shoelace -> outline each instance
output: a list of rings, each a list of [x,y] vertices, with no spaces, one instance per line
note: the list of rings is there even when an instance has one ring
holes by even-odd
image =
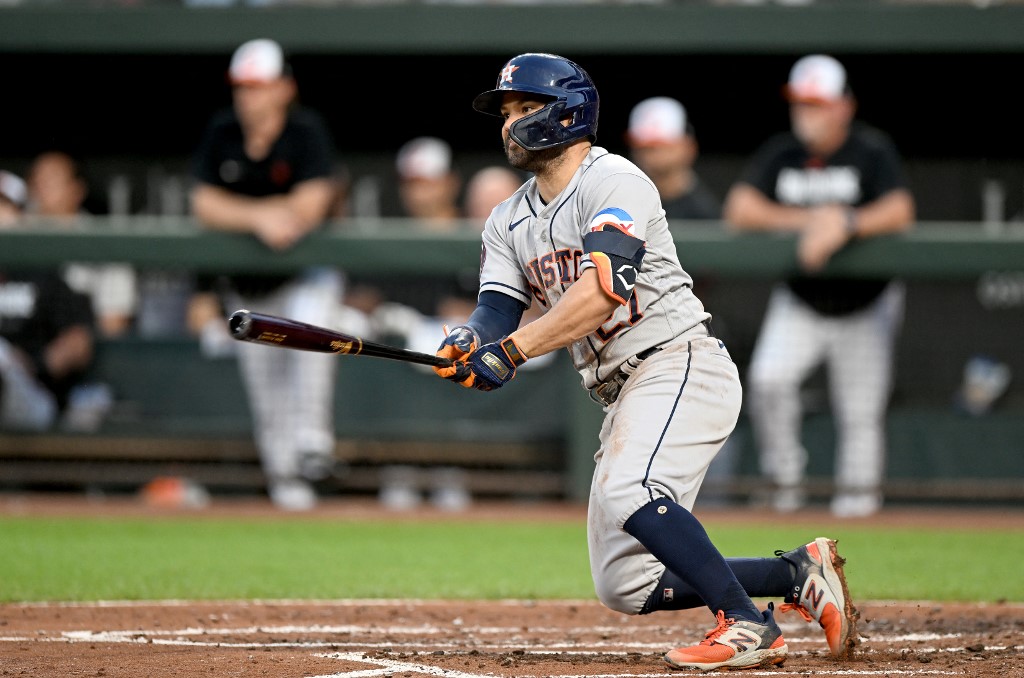
[[[735,621],[733,618],[725,618],[723,609],[716,614],[717,626],[706,633],[705,640],[700,643],[703,645],[712,645],[719,636],[726,632]]]
[[[795,610],[806,622],[813,622],[813,617],[802,605],[794,603],[783,603],[778,608],[780,612],[785,612],[791,610]]]

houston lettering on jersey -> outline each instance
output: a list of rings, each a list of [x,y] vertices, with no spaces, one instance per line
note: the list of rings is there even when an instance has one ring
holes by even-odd
[[[580,275],[580,260],[584,254],[582,250],[565,248],[550,252],[530,261],[526,270],[529,283],[535,298],[545,307],[549,307],[544,290],[557,284],[568,285],[576,281]]]

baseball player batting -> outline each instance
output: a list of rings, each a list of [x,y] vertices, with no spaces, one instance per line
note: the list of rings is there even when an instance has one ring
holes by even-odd
[[[467,323],[449,330],[437,353],[456,362],[450,367],[433,368],[440,376],[484,392],[505,386],[527,360],[566,347],[585,387],[604,408],[588,515],[590,563],[597,596],[606,607],[631,615],[708,605],[717,622],[701,643],[668,651],[664,658],[672,668],[706,670],[780,665],[787,659],[788,648],[774,617],[774,603],[759,611],[751,597],[782,597],[779,611],[792,610],[822,626],[832,654],[844,657],[855,645],[854,611],[834,540],[822,537],[769,558],[723,558],[691,511],[709,465],[735,427],[741,404],[741,383],[726,346],[711,333],[710,316],[692,290],[692,280],[680,264],[657,191],[650,179],[628,160],[595,145],[600,101],[594,82],[580,66],[556,54],[528,53],[513,57],[501,68],[495,88],[474,98],[473,108],[502,120],[501,135],[508,163],[533,175],[516,193],[494,209],[483,228],[479,302]],[[546,313],[520,328],[525,308],[541,303]]]

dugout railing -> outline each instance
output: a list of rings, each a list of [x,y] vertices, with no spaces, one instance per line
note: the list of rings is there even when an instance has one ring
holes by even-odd
[[[888,424],[887,494],[895,500],[1024,501],[1024,398],[1019,379],[1024,368],[1024,224],[923,223],[907,234],[859,242],[837,256],[823,275],[896,275],[907,285],[907,309]],[[374,492],[385,465],[459,466],[472,472],[471,489],[478,494],[585,499],[601,412],[581,388],[564,355],[550,366],[522,376],[508,388],[487,395],[447,387],[414,366],[382,360],[344,357],[338,385],[338,454],[350,467],[338,491]],[[54,430],[42,434],[0,433],[0,480],[9,487],[64,486],[130,489],[161,473],[188,474],[217,489],[248,491],[263,484],[249,434],[248,414],[233,358],[206,357],[193,336],[129,336],[100,343],[95,377],[112,386],[116,405],[95,431]],[[67,261],[129,261],[139,269],[201,273],[295,270],[303,266],[329,264],[365,279],[444,276],[476,267],[480,239],[469,227],[449,236],[422,235],[405,220],[339,221],[286,254],[272,253],[250,237],[202,231],[186,218],[97,218],[73,232],[30,223],[0,233],[0,267],[53,267]],[[771,284],[795,269],[794,242],[791,236],[736,234],[716,223],[672,224],[679,253],[743,372]],[[811,453],[812,494],[824,496],[830,491],[832,429],[824,378],[818,375],[805,388],[805,441]],[[707,480],[708,497],[733,498],[760,487],[749,424],[742,416],[738,431]],[[966,363],[974,356],[986,356],[1005,364],[1014,378],[988,410],[970,415],[956,405]]]

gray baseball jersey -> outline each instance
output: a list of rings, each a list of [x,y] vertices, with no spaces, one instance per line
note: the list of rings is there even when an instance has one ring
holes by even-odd
[[[588,514],[588,544],[595,590],[606,607],[637,615],[665,572],[665,566],[623,529],[624,522],[641,507],[664,496],[691,510],[708,466],[736,424],[742,393],[737,370],[723,344],[709,335],[701,323],[711,316],[692,292],[692,279],[680,265],[655,185],[629,160],[594,146],[563,192],[544,205],[532,179],[493,211],[484,228],[480,289],[506,293],[530,305],[535,301],[550,309],[589,266],[597,268],[605,291],[625,301],[599,329],[568,347],[585,388],[594,390],[607,412],[600,433]],[[634,278],[635,257],[629,257],[636,238],[644,242],[645,252]],[[656,345],[663,349],[642,360],[634,356]],[[601,252],[596,244],[614,251],[623,242],[618,252]],[[633,375],[620,382],[618,372]],[[585,242],[596,245],[589,254]]]
[[[481,258],[480,291],[496,291],[515,297],[529,306],[535,301],[550,309],[581,274],[596,263],[584,248],[584,236],[610,223],[619,230],[645,242],[646,252],[629,297],[598,330],[568,347],[575,367],[581,374],[583,386],[589,390],[611,378],[628,358],[646,349],[666,342],[711,317],[692,291],[692,279],[681,266],[654,184],[630,160],[594,146],[566,188],[546,205],[541,199],[533,178],[493,211],[485,225]]]

